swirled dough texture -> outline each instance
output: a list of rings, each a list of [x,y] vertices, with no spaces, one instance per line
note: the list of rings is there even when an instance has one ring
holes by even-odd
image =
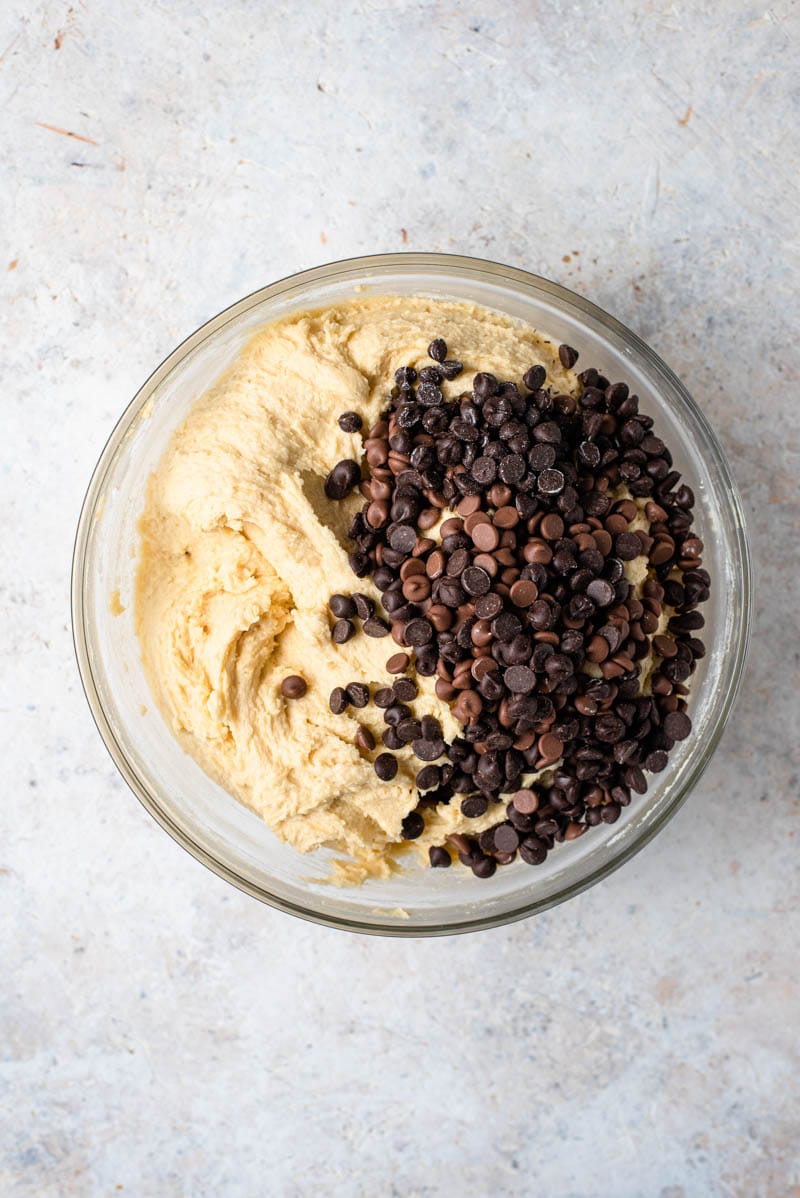
[[[362,435],[342,432],[336,418],[353,409],[364,417],[364,433],[380,416],[398,366],[431,364],[425,351],[432,338],[442,336],[466,370],[443,388],[449,398],[469,389],[475,372],[483,369],[516,381],[533,364],[542,363],[557,390],[575,392],[576,377],[560,365],[556,346],[529,327],[477,306],[418,297],[367,297],[273,323],[257,334],[217,384],[195,404],[148,483],[141,533],[135,615],[145,668],[162,713],[189,752],[235,797],[259,814],[277,835],[305,853],[324,845],[343,851],[352,860],[341,876],[350,881],[391,872],[401,846],[401,820],[418,803],[414,779],[419,765],[408,747],[398,751],[399,771],[393,782],[378,781],[371,758],[353,745],[359,723],[371,728],[380,748],[382,713],[372,705],[336,716],[327,705],[331,689],[357,680],[387,685],[386,659],[399,648],[391,638],[373,639],[360,632],[344,646],[331,642],[328,601],[332,593],[359,590],[379,598],[369,579],[357,580],[349,568],[347,528],[363,500],[357,492],[338,504],[324,496],[324,478],[339,459],[361,457]],[[427,812],[425,834],[413,845],[423,851],[457,830],[474,834],[503,817],[497,806],[480,819],[465,820],[456,802]],[[413,714],[435,714],[449,739],[459,733],[448,706],[435,697],[432,678],[422,678]],[[305,677],[309,690],[301,700],[284,700],[279,684],[290,673]]]

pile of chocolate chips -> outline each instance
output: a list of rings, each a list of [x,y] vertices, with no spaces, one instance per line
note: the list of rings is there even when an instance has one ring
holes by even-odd
[[[387,635],[413,654],[417,675],[437,675],[436,694],[451,705],[464,733],[448,745],[435,718],[414,719],[407,704],[414,682],[404,678],[372,695],[388,724],[375,768],[380,778],[394,777],[390,751],[408,743],[424,765],[417,778],[421,802],[403,823],[405,838],[422,834],[426,806],[457,801],[466,818],[479,818],[498,804],[498,823],[479,835],[450,837],[460,860],[482,878],[519,856],[530,865],[542,863],[555,842],[577,838],[591,825],[616,822],[623,807],[647,788],[645,773],[663,771],[673,745],[690,734],[686,684],[705,648],[695,634],[705,623],[696,607],[709,597],[709,575],[701,566],[702,543],[692,531],[694,496],[673,467],[672,456],[625,383],[612,383],[593,368],[580,373],[581,395],[552,393],[543,366],[533,365],[519,384],[479,372],[470,391],[446,401],[440,384],[461,374],[462,364],[448,359],[445,341],[438,337],[429,347],[431,366],[397,370],[388,408],[364,440],[366,477],[357,461],[339,462],[325,481],[326,495],[339,500],[359,486],[366,502],[352,523],[350,565],[359,578],[370,576],[381,593],[385,621],[365,595],[331,597],[334,641],[343,641],[356,634],[355,614],[369,635]],[[624,563],[645,555],[649,572],[639,599],[625,577]],[[631,529],[638,505],[612,495],[623,484],[631,496],[644,501],[649,532]],[[556,765],[550,786],[521,787],[523,774]],[[640,665],[652,648],[657,657],[649,695],[641,694]],[[450,852],[440,846],[429,851],[432,866],[450,865]],[[565,369],[576,363],[577,351],[563,344],[558,354]],[[444,508],[457,512],[441,524],[438,540],[425,534],[440,522]],[[664,606],[673,610],[664,633],[656,635]],[[333,710],[346,710],[347,693],[332,695]]]

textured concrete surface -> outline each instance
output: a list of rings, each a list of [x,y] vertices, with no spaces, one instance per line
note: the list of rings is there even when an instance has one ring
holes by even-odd
[[[3,439],[0,448],[3,751],[0,846],[3,1036],[0,1192],[13,1198],[59,1195],[421,1196],[592,1198],[783,1198],[800,1195],[798,1003],[798,685],[798,8],[789,2],[595,3],[228,3],[5,0],[0,16]],[[600,887],[534,922],[445,943],[366,940],[293,922],[236,893],[189,858],[153,824],[116,776],[83,703],[69,639],[67,578],[74,527],[89,472],[119,411],[157,361],[206,317],[263,282],[326,259],[401,248],[469,252],[530,267],[579,289],[634,327],[677,369],[708,412],[731,456],[750,512],[760,586],[750,667],[734,719],[695,797],[650,848]]]

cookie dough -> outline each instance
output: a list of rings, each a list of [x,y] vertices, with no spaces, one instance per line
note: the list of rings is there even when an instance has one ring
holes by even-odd
[[[560,364],[556,345],[524,325],[477,306],[418,297],[366,297],[321,310],[288,317],[260,331],[216,385],[196,403],[149,481],[142,520],[135,613],[145,669],[160,709],[181,742],[211,776],[265,820],[276,834],[304,853],[326,845],[348,855],[340,877],[349,882],[390,873],[409,846],[401,840],[401,821],[418,802],[414,778],[420,764],[406,747],[397,753],[400,769],[392,782],[379,782],[369,754],[354,745],[360,724],[372,730],[380,752],[381,712],[373,706],[333,716],[327,702],[332,689],[357,680],[385,686],[390,681],[385,662],[399,648],[391,638],[372,639],[361,632],[343,646],[331,642],[329,596],[358,590],[379,598],[369,579],[357,580],[349,568],[347,528],[363,501],[357,491],[341,503],[326,499],[322,483],[335,462],[361,456],[362,434],[342,431],[336,417],[354,409],[364,417],[364,433],[379,417],[399,365],[429,365],[426,349],[433,337],[443,336],[466,367],[460,378],[442,385],[448,398],[468,390],[477,370],[515,379],[539,362],[559,391],[577,391],[576,375]],[[498,808],[468,821],[454,802],[431,813],[424,835],[412,845],[423,854],[453,831],[476,834],[498,820]],[[435,714],[449,740],[459,732],[448,706],[435,696],[432,678],[419,678],[420,694],[412,705],[414,715]],[[286,699],[280,685],[288,675],[301,675],[309,687],[302,699]]]

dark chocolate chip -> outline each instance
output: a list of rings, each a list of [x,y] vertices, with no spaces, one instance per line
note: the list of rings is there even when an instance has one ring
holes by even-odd
[[[363,626],[363,632],[367,635],[374,638],[379,638],[389,635],[390,629],[384,620],[377,616],[373,616],[364,621]]]
[[[406,678],[401,678],[396,681],[393,686],[394,694],[397,700],[406,703],[412,701],[417,697],[418,692],[418,688],[416,684],[412,679]]]
[[[491,584],[491,580],[488,573],[480,567],[473,566],[464,570],[461,578],[461,582],[464,589],[469,595],[476,597],[484,595],[489,591]]]
[[[518,848],[521,839],[511,823],[504,823],[493,829],[493,837],[495,850],[508,853],[513,852]]]
[[[338,425],[344,431],[350,433],[354,433],[361,430],[363,423],[362,417],[356,412],[350,411],[341,414],[338,418]]]
[[[385,781],[392,780],[396,775],[398,771],[398,763],[396,758],[392,753],[384,752],[376,757],[374,764],[375,771],[380,780]]]
[[[370,597],[359,592],[355,592],[352,597],[358,617],[363,621],[368,619],[375,613],[375,602]]]
[[[565,484],[564,474],[558,469],[549,468],[542,471],[539,475],[537,485],[539,492],[544,495],[556,495],[563,491]]]
[[[451,857],[447,850],[441,846],[431,846],[429,849],[429,859],[431,867],[436,868],[448,868],[451,864]]]
[[[422,768],[417,775],[416,780],[417,784],[420,789],[427,790],[433,789],[441,785],[442,777],[442,773],[440,767],[433,765],[427,765]]]
[[[542,864],[546,859],[548,850],[546,844],[539,837],[530,836],[522,840],[519,846],[519,852],[520,856],[527,864],[534,865]]]
[[[348,619],[339,619],[334,623],[331,634],[333,641],[337,644],[343,644],[352,638],[356,631],[355,625]]]
[[[410,524],[396,524],[389,529],[388,540],[392,548],[401,553],[406,554],[410,554],[416,545],[417,537],[416,531]]]
[[[538,364],[529,368],[525,373],[523,377],[523,382],[528,389],[533,392],[537,391],[544,386],[546,379],[546,371],[543,366]]]
[[[514,694],[529,694],[536,686],[536,676],[533,670],[523,665],[514,665],[505,671],[503,679],[507,688]]]
[[[606,579],[596,578],[589,583],[586,588],[586,594],[593,603],[599,606],[608,606],[613,603],[615,596],[614,588]]]
[[[502,609],[503,603],[501,597],[495,593],[491,592],[478,598],[475,604],[475,613],[478,618],[492,620]]]
[[[338,618],[351,619],[356,615],[356,605],[351,597],[339,594],[333,594],[329,601],[329,607],[333,615]]]
[[[349,703],[354,707],[358,708],[362,708],[366,707],[369,701],[369,688],[366,684],[359,682],[354,682],[347,685],[346,692]]]
[[[650,772],[662,772],[666,767],[668,758],[666,752],[662,750],[654,750],[645,758],[645,768]]]
[[[405,640],[408,645],[415,647],[426,645],[433,638],[433,627],[426,619],[418,618],[409,621],[406,625],[404,631]]]
[[[614,550],[616,557],[623,561],[632,560],[642,555],[642,543],[636,533],[622,532],[615,538],[614,545]]]
[[[423,737],[412,742],[412,749],[416,757],[421,760],[430,762],[438,760],[444,753],[445,749],[444,741],[438,738],[432,739],[427,739]]]
[[[357,462],[350,459],[346,459],[339,462],[328,475],[324,484],[325,493],[328,498],[334,500],[341,500],[361,481],[361,469]]]
[[[497,863],[492,857],[481,855],[472,859],[470,863],[473,872],[478,878],[487,879],[495,874],[497,867]]]
[[[471,795],[461,801],[460,809],[463,815],[468,818],[478,818],[484,815],[488,808],[488,801],[483,795]]]
[[[666,715],[663,724],[663,728],[665,732],[673,741],[685,740],[691,734],[692,724],[690,719],[683,711],[674,711]]]

